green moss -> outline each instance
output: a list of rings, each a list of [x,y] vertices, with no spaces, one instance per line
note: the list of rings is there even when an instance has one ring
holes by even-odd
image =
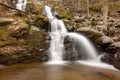
[[[69,9],[67,8],[60,7],[62,8],[57,9],[57,11],[60,15],[62,18],[71,19],[72,17],[72,15]]]
[[[81,25],[83,24],[78,23],[75,25],[77,29],[78,29],[84,26]]]
[[[48,26],[49,22],[47,18],[44,16],[40,14],[38,15],[36,15],[32,16],[33,22],[34,25],[40,28],[46,28],[44,27]]]
[[[9,30],[11,31],[9,35],[12,37],[17,38],[23,38],[29,33],[29,29],[30,29],[29,25],[25,23],[19,23],[21,24],[12,25],[12,26]]]
[[[32,12],[32,14],[38,14],[42,13],[44,6],[40,6],[35,8],[34,9]]]
[[[9,45],[14,46],[19,45],[19,43],[16,38],[14,38],[10,36],[9,37],[10,30],[7,29],[7,27],[0,27],[0,47],[5,47],[3,46]]]
[[[98,37],[95,41],[95,44],[100,44],[100,43],[102,40],[102,36]]]
[[[97,25],[97,21],[91,21],[91,26],[93,27]]]
[[[115,2],[117,3],[112,3],[108,5],[108,10],[109,14],[116,11],[120,11],[120,2]]]
[[[89,8],[90,11],[95,12],[101,12],[101,8],[100,7],[92,6]]]
[[[32,34],[31,34],[27,37],[25,37],[30,39],[26,39],[28,44],[27,45],[32,48],[34,47],[35,48],[36,47],[40,49],[41,48],[45,48],[46,44],[45,46],[46,36],[46,34],[44,32],[40,31],[33,31]]]

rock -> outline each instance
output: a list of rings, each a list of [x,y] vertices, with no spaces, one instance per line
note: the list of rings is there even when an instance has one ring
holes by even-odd
[[[41,14],[43,10],[44,6],[45,5],[42,5],[40,1],[33,1],[35,2],[31,1],[28,1],[27,6],[27,10],[26,8],[27,12],[37,15]]]
[[[31,23],[36,26],[40,28],[42,28],[46,30],[47,32],[49,30],[48,25],[49,27],[49,23],[48,19],[44,16],[40,14],[38,15],[31,16],[33,17],[33,21]]]
[[[70,26],[68,29],[69,32],[73,32],[77,31],[76,26]]]
[[[107,51],[110,53],[116,54],[116,52],[120,53],[120,42],[116,42],[112,43],[112,44],[108,46]]]
[[[95,41],[96,44],[101,46],[105,48],[107,48],[111,43],[112,45],[113,41],[110,37],[106,36],[100,36],[102,37],[98,37]]]
[[[69,21],[72,17],[71,13],[69,9],[65,7],[59,7],[61,8],[57,8],[56,10],[60,15],[59,16],[64,19],[69,19]]]
[[[82,27],[78,29],[77,32],[82,34],[86,36],[90,39],[95,43],[96,39],[97,39],[102,36],[103,36],[105,35],[97,31],[87,27]]]
[[[22,23],[17,25],[11,26],[9,28],[10,32],[11,30],[10,36],[13,37],[18,38],[22,38],[28,34],[29,33],[29,29],[30,29],[28,24]]]
[[[46,36],[47,36],[45,32],[43,31],[39,31],[33,30],[32,32],[27,35],[22,39],[18,39],[16,40],[17,44],[15,44],[15,41],[11,41],[8,37],[8,39],[11,43],[8,44],[1,47],[0,50],[0,64],[11,64],[28,62],[38,61],[42,62],[40,61],[47,61],[48,59],[48,50],[49,44],[46,44]]]
[[[107,34],[108,33],[107,28],[105,25],[97,25],[95,26],[95,30],[96,30],[102,33]]]
[[[116,59],[115,60],[114,54],[104,53],[103,53],[100,59],[101,59],[101,61],[106,63],[111,64],[113,65]]]
[[[17,46],[7,46],[0,48],[0,63],[3,64],[7,64],[10,60],[11,56],[14,55],[15,51],[16,53],[19,52],[20,52],[25,49],[21,48],[23,47]]]
[[[64,60],[73,61],[78,59],[78,54],[75,48],[75,46],[74,41],[67,36],[67,38],[66,36],[64,41],[65,47],[65,52],[63,56],[63,58]]]
[[[5,26],[11,24],[14,20],[13,19],[1,18],[0,19],[0,26]]]
[[[120,60],[117,60],[113,65],[114,67],[120,70]]]
[[[90,28],[83,27],[83,28],[78,29],[77,32],[82,34],[86,36],[88,37],[86,38],[89,38],[98,48],[99,49],[105,51],[106,51],[106,48],[111,44],[114,42],[110,37],[106,36],[105,35],[105,34],[97,31]]]
[[[10,34],[11,31],[7,29],[9,28],[6,26],[4,27],[0,27],[0,47],[3,47],[9,45],[18,45],[19,43],[16,38],[11,37]]]

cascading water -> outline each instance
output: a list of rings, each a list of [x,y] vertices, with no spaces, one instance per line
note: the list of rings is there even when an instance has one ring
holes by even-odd
[[[45,6],[45,11],[50,23],[51,23],[51,30],[50,34],[52,41],[51,39],[50,52],[50,59],[53,61],[62,61],[62,55],[64,50],[64,46],[63,41],[64,43],[64,36],[69,36],[74,39],[77,40],[77,45],[81,45],[81,49],[82,48],[84,49],[84,53],[86,53],[87,58],[85,59],[90,60],[98,60],[97,56],[96,52],[97,53],[94,48],[88,40],[83,36],[79,34],[75,33],[68,33],[62,20],[59,20],[52,15],[51,8],[47,6]]]
[[[83,54],[80,55],[86,54],[85,55],[86,57],[80,61],[79,62],[83,64],[94,66],[100,67],[113,69],[113,66],[109,65],[106,64],[101,62],[98,55],[97,56],[97,51],[95,49],[92,45],[87,38],[80,34],[75,33],[71,33],[67,32],[66,28],[62,20],[58,20],[57,18],[52,15],[52,12],[50,7],[49,6],[45,6],[45,13],[48,18],[51,25],[51,32],[49,33],[51,37],[51,42],[50,47],[49,51],[50,49],[50,61],[54,61],[53,63],[55,62],[56,65],[56,61],[62,61],[62,55],[64,52],[64,46],[63,41],[64,43],[64,37],[67,36],[68,36],[73,39],[76,43],[75,45],[78,45],[78,48],[75,49],[79,50],[83,50]]]
[[[18,0],[17,4],[16,5],[16,9],[18,9],[22,11],[25,11],[27,2],[27,0]]]
[[[59,20],[52,15],[51,8],[47,6],[45,6],[45,8],[46,14],[48,18],[51,25],[51,30],[50,34],[51,38],[50,51],[50,60],[53,61],[62,61],[62,54],[64,50],[64,43],[63,45],[64,39],[64,35],[63,34],[67,32],[67,31],[64,24],[62,20]]]
[[[74,39],[74,40],[76,44],[75,45],[77,45],[77,47],[75,47],[78,50],[79,53],[83,53],[82,55],[85,55],[84,57],[81,57],[82,58],[82,60],[94,60],[94,61],[98,61],[98,55],[97,55],[97,51],[94,48],[91,43],[88,41],[88,39],[82,35],[81,34],[77,34],[77,33],[68,33],[67,35],[71,37],[72,39]],[[81,49],[80,49],[81,48]],[[80,50],[80,51],[79,51]]]

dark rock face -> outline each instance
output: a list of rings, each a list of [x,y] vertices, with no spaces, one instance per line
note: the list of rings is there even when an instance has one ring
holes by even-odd
[[[109,64],[113,65],[115,61],[115,59],[114,54],[104,53],[103,54],[101,57],[101,61],[102,61]]]
[[[120,42],[116,42],[108,46],[107,50],[109,53],[113,53],[114,54],[118,52],[119,54],[120,52]]]
[[[116,42],[112,44],[108,47],[109,53],[111,53],[111,51],[114,55],[115,59],[114,60],[114,64],[113,62],[114,67],[120,69],[120,42]]]
[[[98,37],[96,40],[96,44],[104,48],[107,48],[111,43],[112,45],[113,41],[110,37],[106,36],[100,36],[102,37]]]
[[[118,69],[120,70],[120,59],[118,60],[115,61],[117,62],[114,62],[113,66]]]
[[[69,38],[70,37],[65,37],[65,43],[64,41],[65,47],[65,52],[63,56],[64,58],[64,60],[68,60],[69,62],[69,60],[73,61],[78,59],[78,54],[75,48],[74,40]]]

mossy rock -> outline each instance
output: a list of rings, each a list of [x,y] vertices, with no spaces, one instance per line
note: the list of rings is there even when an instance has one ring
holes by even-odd
[[[22,24],[13,25],[8,29],[11,31],[10,36],[13,37],[18,38],[22,38],[28,34],[29,32],[29,28],[30,28],[28,24],[24,23],[20,23]]]
[[[110,37],[106,36],[100,36],[102,37],[98,37],[95,41],[96,44],[107,47],[108,46],[113,43],[113,41]]]
[[[80,28],[76,31],[88,37],[91,41],[96,42],[94,41],[105,34],[103,34],[95,30],[85,27],[82,27]]]
[[[70,19],[72,18],[72,15],[69,9],[64,7],[65,8],[61,7],[57,9],[58,14],[59,13],[61,18]]]
[[[32,31],[30,34],[25,37],[25,38],[27,41],[27,45],[32,48],[35,47],[40,48],[38,49],[42,48],[45,48],[46,46],[46,42],[45,44],[46,39],[46,35],[47,36],[45,32],[41,31]]]
[[[37,26],[37,27],[45,29],[49,26],[49,22],[47,18],[44,16],[40,14],[39,15],[35,15],[32,17],[33,21],[33,23],[32,21],[33,25]]]
[[[40,4],[37,4],[31,1],[28,1],[27,6],[27,11],[33,14],[40,14],[43,10],[44,6]]]
[[[0,40],[0,47],[3,47],[9,45],[16,46],[14,45],[19,45],[19,43],[16,38],[14,38],[10,36],[9,37],[10,31],[9,29],[8,31],[8,27],[2,27],[4,28],[0,27],[0,37],[1,35]]]
[[[36,61],[34,62],[38,61],[42,62],[40,61],[46,61],[48,60],[48,56],[47,51],[49,46],[50,45],[46,44],[46,38],[47,34],[43,31],[38,31],[34,30],[31,32],[26,36],[25,36],[24,40],[26,41],[26,44],[22,44],[16,45],[12,46],[14,45],[9,45],[9,47],[12,47],[16,49],[13,49],[13,51],[10,50],[11,53],[7,53],[6,55],[6,51],[4,54],[4,51],[1,53],[5,55],[1,55],[0,53],[0,57],[3,56],[5,57],[1,58],[0,59],[0,63],[3,64],[11,64],[20,63],[29,62]],[[3,46],[1,49],[6,47],[7,46]],[[18,41],[19,44],[20,42],[19,40],[15,40]],[[12,44],[14,43],[12,40]],[[18,49],[17,47],[18,45]]]

